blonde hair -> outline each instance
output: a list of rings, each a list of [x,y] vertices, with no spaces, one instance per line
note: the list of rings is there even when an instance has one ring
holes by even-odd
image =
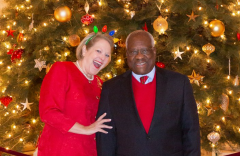
[[[110,45],[112,49],[114,45],[113,38],[109,35],[105,33],[104,34],[99,32],[96,34],[93,32],[91,33],[84,38],[78,46],[76,50],[76,57],[77,59],[81,59],[83,58],[82,51],[83,46],[86,45],[86,47],[87,50],[92,47],[95,43],[101,39],[102,39],[106,40]],[[92,36],[92,39],[86,44],[86,43]]]
[[[152,34],[149,33],[149,32],[142,30],[138,30],[131,32],[127,37],[125,43],[127,49],[128,43],[129,38],[133,35],[144,33],[148,35],[151,40],[152,47],[154,47],[154,39],[152,35]]]

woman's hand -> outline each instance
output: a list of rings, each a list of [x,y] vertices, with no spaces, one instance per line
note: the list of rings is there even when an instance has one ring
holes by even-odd
[[[108,132],[102,129],[104,128],[108,129],[112,129],[112,126],[105,125],[104,123],[106,122],[110,122],[112,120],[110,119],[103,119],[106,115],[106,113],[105,113],[99,117],[94,123],[88,126],[84,126],[78,123],[73,124],[75,125],[68,131],[70,132],[78,134],[90,135],[95,133],[97,132],[101,132],[107,134]]]
[[[106,115],[106,113],[105,113],[99,117],[94,123],[88,126],[85,126],[85,132],[86,130],[85,134],[87,135],[90,135],[95,133],[97,132],[101,132],[107,134],[108,132],[102,129],[104,128],[108,129],[112,129],[112,126],[105,125],[104,123],[106,122],[110,122],[112,120],[110,119],[103,119]]]

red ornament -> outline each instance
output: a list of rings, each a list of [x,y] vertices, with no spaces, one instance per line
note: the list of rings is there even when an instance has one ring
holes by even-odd
[[[8,30],[4,30],[8,33],[7,37],[11,35],[13,37],[14,37],[13,32],[14,32],[16,31],[11,29],[11,28]]]
[[[87,14],[83,16],[82,15],[81,21],[82,23],[88,25],[92,23],[94,19],[91,15]]]
[[[8,106],[11,101],[12,103],[12,97],[8,96],[4,96],[6,97],[1,97],[0,100],[3,105],[7,107]]]
[[[148,27],[147,29],[146,21],[144,27],[142,27],[144,30],[148,32]]]
[[[103,29],[102,27],[102,31],[104,34],[107,30],[107,25],[104,25]]]
[[[240,39],[240,33],[237,33],[237,37],[239,41]]]
[[[15,50],[11,49],[6,53],[9,55],[11,55],[11,60],[14,64],[15,63],[15,59],[21,59],[21,56],[24,51],[23,49],[18,49],[14,51]]]
[[[165,68],[165,64],[161,62],[156,62],[156,66],[158,66],[160,68]]]

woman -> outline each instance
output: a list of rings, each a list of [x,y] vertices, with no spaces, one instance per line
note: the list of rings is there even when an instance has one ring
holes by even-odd
[[[107,66],[111,59],[111,53],[113,46],[113,40],[108,34],[92,33],[82,40],[76,51],[77,61],[75,62],[58,62],[54,63],[49,72],[45,77],[42,84],[40,95],[39,109],[41,120],[46,124],[41,135],[38,146],[38,156],[97,156],[95,138],[95,133],[97,132],[108,133],[103,128],[111,129],[112,127],[103,124],[106,122],[110,122],[110,119],[102,119],[107,115],[104,114],[96,120],[95,117],[98,109],[98,105],[101,91],[102,82],[96,74],[102,69]]]

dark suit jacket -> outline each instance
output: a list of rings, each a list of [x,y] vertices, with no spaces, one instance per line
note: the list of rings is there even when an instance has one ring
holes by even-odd
[[[200,156],[200,140],[199,123],[196,104],[194,98],[191,85],[187,77],[178,73],[156,67],[156,76],[157,80],[156,99],[154,113],[148,135],[145,131],[138,113],[135,102],[132,88],[131,71],[129,71],[108,81],[103,84],[103,88],[101,96],[97,118],[105,112],[107,112],[106,118],[113,119],[108,125],[114,126],[112,130],[107,130],[109,134],[97,133],[97,148],[98,156]]]

